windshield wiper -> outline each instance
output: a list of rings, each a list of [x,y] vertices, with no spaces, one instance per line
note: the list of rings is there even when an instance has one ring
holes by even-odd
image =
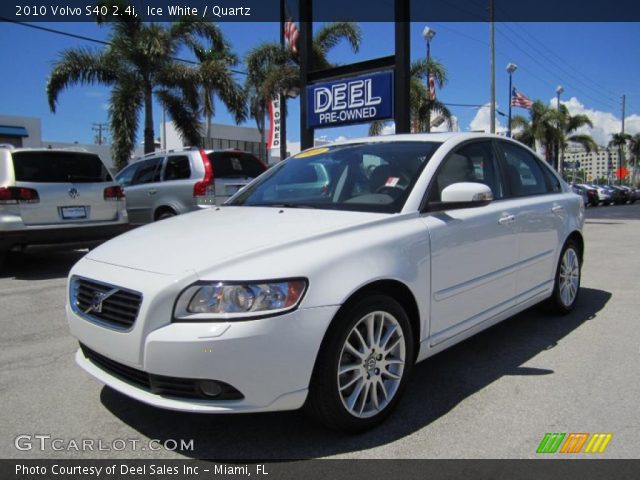
[[[311,209],[316,208],[315,206],[307,204],[297,203],[269,203],[267,204],[255,204],[252,206],[260,206],[280,208],[307,208]]]

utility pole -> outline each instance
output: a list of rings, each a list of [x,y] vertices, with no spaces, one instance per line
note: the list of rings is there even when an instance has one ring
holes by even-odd
[[[491,99],[490,110],[490,133],[495,133],[495,124],[496,116],[495,105],[496,101],[495,90],[495,34],[494,11],[494,0],[490,0],[489,6],[490,22],[490,95]]]
[[[622,96],[622,111],[621,130],[622,138],[624,138],[625,130],[626,99],[626,95],[624,93]],[[626,159],[625,156],[625,145],[621,143],[619,151],[619,170],[623,167]],[[619,184],[622,184],[622,175],[619,178]]]
[[[106,129],[108,125],[105,123],[93,123],[92,126],[92,131],[96,132],[95,140],[98,145],[103,145],[103,144],[106,139],[103,135],[103,130],[107,130]]]

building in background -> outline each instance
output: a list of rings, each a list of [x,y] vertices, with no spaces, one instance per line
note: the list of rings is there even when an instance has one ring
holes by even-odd
[[[39,118],[18,116],[0,115],[0,144],[9,144],[16,147],[37,148],[42,147],[41,136],[41,121]]]
[[[616,169],[620,166],[618,162],[618,149],[600,148],[596,151],[588,153],[583,150],[576,150],[564,152],[564,160],[565,176],[571,180],[578,172],[583,171],[585,178],[576,180],[587,182],[594,182],[598,179],[603,178],[613,180],[615,175]]]

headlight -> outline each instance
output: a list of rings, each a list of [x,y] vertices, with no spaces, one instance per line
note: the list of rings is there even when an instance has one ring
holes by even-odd
[[[291,279],[260,282],[222,282],[200,283],[189,287],[181,293],[176,304],[174,315],[174,320],[181,321],[202,321],[243,319],[283,313],[296,308],[300,301],[307,287],[307,281],[303,279]]]

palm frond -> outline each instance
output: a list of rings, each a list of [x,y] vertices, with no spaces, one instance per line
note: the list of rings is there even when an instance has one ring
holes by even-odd
[[[120,169],[127,165],[130,155],[134,148],[138,129],[138,113],[143,103],[144,99],[143,91],[135,78],[125,77],[121,77],[112,90],[109,109],[108,111],[110,127],[112,136],[112,150],[114,162],[117,169]]]

